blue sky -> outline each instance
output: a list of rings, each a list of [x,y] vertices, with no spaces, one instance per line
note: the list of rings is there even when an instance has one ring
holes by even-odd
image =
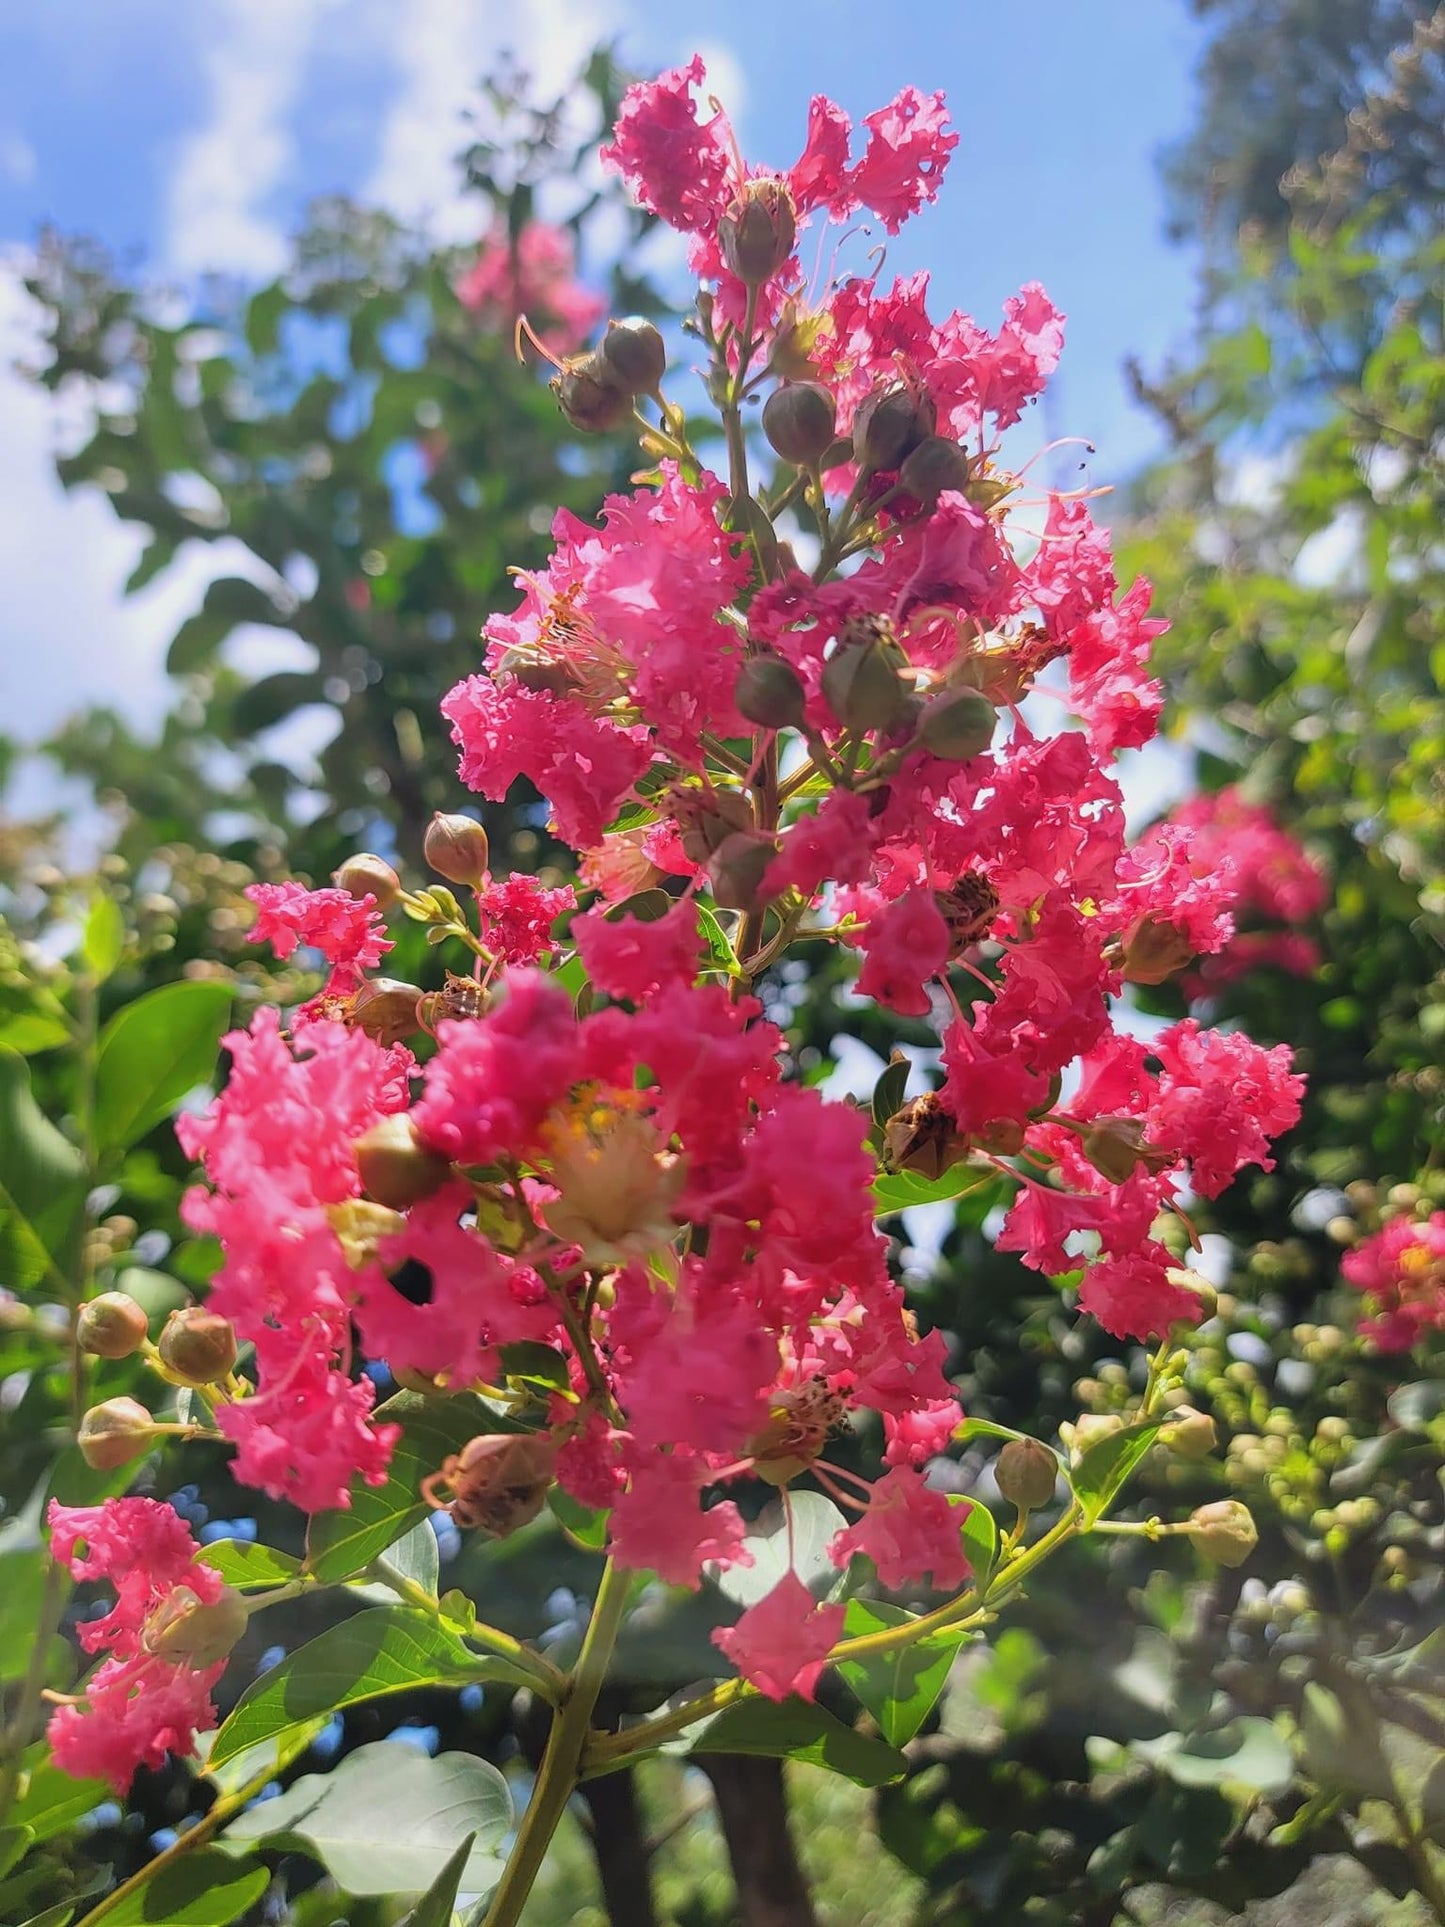
[[[43,221],[98,236],[129,263],[181,284],[207,269],[263,276],[283,259],[286,233],[311,194],[342,188],[444,229],[455,214],[449,166],[470,81],[504,48],[514,48],[543,80],[559,83],[598,38],[617,36],[627,63],[644,71],[705,51],[714,88],[732,106],[747,157],[786,166],[798,153],[811,92],[831,93],[857,120],[907,83],[946,90],[961,136],[940,203],[889,248],[889,269],[932,268],[937,310],[962,305],[987,323],[1022,281],[1040,279],[1069,316],[1067,353],[1042,427],[1095,441],[1094,480],[1124,477],[1153,447],[1152,427],[1126,395],[1120,364],[1132,352],[1152,366],[1189,338],[1194,264],[1163,241],[1157,151],[1188,125],[1196,34],[1180,0],[896,0],[893,5],[735,0],[725,9],[682,0],[173,0],[15,0],[3,11],[8,58],[0,70],[0,359],[25,354],[33,324],[17,285],[25,251]],[[140,538],[118,528],[101,500],[62,497],[47,468],[57,428],[36,394],[0,374],[0,569],[8,586],[0,627],[0,703],[8,730],[33,735],[85,699],[113,700],[141,719],[164,700],[164,642],[223,558],[196,554],[138,599],[119,597]]]

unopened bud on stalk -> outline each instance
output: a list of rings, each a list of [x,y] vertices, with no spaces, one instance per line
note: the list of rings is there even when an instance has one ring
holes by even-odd
[[[364,1189],[374,1201],[397,1211],[406,1209],[437,1191],[451,1173],[449,1161],[426,1149],[417,1138],[408,1115],[392,1114],[381,1119],[355,1143],[357,1167]]]
[[[728,836],[753,829],[753,811],[746,798],[734,791],[693,789],[680,787],[669,793],[669,806],[679,828],[683,852],[694,864],[706,864]]]
[[[437,812],[433,816],[424,835],[423,854],[428,867],[451,883],[475,889],[481,888],[488,876],[489,846],[487,835],[479,822],[469,816]]]
[[[418,1005],[421,994],[419,987],[396,980],[378,978],[364,980],[353,995],[342,1019],[350,1027],[359,1030],[384,1047],[390,1047],[413,1035],[420,1027]]]
[[[842,726],[859,732],[888,729],[901,715],[911,692],[884,650],[870,643],[845,644],[825,663],[821,680],[823,694],[833,714]]]
[[[901,485],[920,502],[930,507],[936,504],[940,495],[945,491],[964,492],[970,480],[971,470],[969,459],[959,444],[946,437],[931,434],[909,453],[901,464],[898,478]]]
[[[87,1465],[93,1470],[110,1471],[128,1463],[146,1451],[155,1437],[157,1428],[152,1414],[135,1399],[120,1397],[105,1401],[87,1411],[82,1418],[77,1435],[78,1447]]]
[[[1172,1161],[1171,1154],[1160,1151],[1149,1145],[1144,1136],[1143,1120],[1125,1117],[1104,1117],[1095,1121],[1081,1140],[1085,1157],[1101,1174],[1116,1184],[1123,1183],[1140,1167],[1153,1172],[1159,1170]]]
[[[1180,928],[1170,921],[1144,915],[1123,938],[1122,967],[1125,980],[1139,985],[1155,985],[1164,983],[1191,960],[1195,953],[1194,947]]]
[[[235,1332],[228,1320],[201,1307],[193,1306],[171,1312],[157,1346],[162,1363],[175,1378],[193,1386],[202,1386],[224,1380],[234,1367],[238,1350]]]
[[[181,1586],[174,1590],[146,1624],[142,1639],[147,1651],[172,1662],[183,1662],[199,1670],[212,1666],[228,1656],[246,1632],[249,1614],[246,1602],[238,1591],[227,1585],[214,1602],[201,1601],[189,1587]]]
[[[145,1311],[132,1297],[120,1292],[106,1292],[82,1305],[77,1318],[76,1341],[82,1351],[105,1359],[120,1359],[135,1354],[147,1337],[148,1323]]]
[[[1068,1441],[1075,1454],[1081,1456],[1100,1441],[1123,1429],[1125,1422],[1121,1415],[1110,1413],[1085,1413],[1072,1423]]]
[[[594,352],[569,358],[549,383],[561,411],[571,426],[588,433],[607,433],[619,427],[632,416],[633,394],[618,383],[608,362],[600,353]]]
[[[1030,1438],[1009,1440],[1000,1452],[994,1466],[995,1481],[1001,1494],[1021,1513],[1035,1511],[1049,1504],[1054,1497],[1059,1471],[1058,1461],[1053,1453],[1039,1441]]]
[[[804,716],[805,694],[803,683],[791,665],[778,656],[757,656],[744,663],[735,687],[734,700],[739,713],[747,720],[768,729],[800,726]]]
[[[773,176],[748,180],[718,222],[718,242],[726,268],[749,287],[761,287],[786,263],[792,253],[796,236],[796,214],[790,190],[781,178]]]
[[[852,433],[855,460],[865,473],[898,470],[907,457],[926,439],[933,435],[937,409],[928,393],[900,382],[874,390],[859,406],[855,414]]]
[[[1217,1441],[1214,1418],[1186,1404],[1173,1408],[1167,1423],[1160,1430],[1159,1439],[1168,1449],[1187,1462],[1201,1462],[1214,1451]]]
[[[633,396],[655,393],[666,370],[666,348],[662,334],[655,325],[644,317],[632,316],[623,320],[610,320],[599,350],[600,356],[615,383]]]
[[[777,853],[777,844],[773,839],[756,832],[735,832],[724,840],[713,853],[707,865],[715,899],[719,907],[747,912],[759,909],[769,899],[762,894],[762,880]]]
[[[779,386],[769,397],[762,410],[762,427],[770,445],[782,459],[798,467],[811,467],[817,464],[832,444],[836,434],[836,401],[830,390],[821,383],[810,381],[796,381]]]
[[[1187,1535],[1191,1542],[1210,1562],[1231,1568],[1238,1567],[1250,1557],[1258,1544],[1258,1533],[1251,1512],[1238,1500],[1221,1500],[1196,1508],[1188,1523]]]
[[[361,853],[347,860],[333,875],[333,883],[356,898],[372,895],[378,908],[385,909],[395,902],[401,890],[400,879],[392,866],[379,856],[371,853]]]
[[[925,704],[917,737],[924,748],[941,759],[964,761],[981,754],[991,744],[997,725],[997,711],[983,696],[969,690],[946,691]]]

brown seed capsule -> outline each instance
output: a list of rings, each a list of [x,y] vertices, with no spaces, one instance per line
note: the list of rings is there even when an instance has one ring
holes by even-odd
[[[756,832],[746,831],[728,835],[712,854],[707,866],[715,900],[720,907],[746,912],[762,908],[772,898],[762,892],[763,879],[778,851],[776,840]]]
[[[143,1454],[157,1435],[155,1421],[151,1413],[135,1399],[120,1397],[102,1402],[86,1412],[81,1421],[77,1437],[78,1447],[87,1465],[96,1471],[114,1470]]]
[[[332,876],[336,886],[359,898],[370,894],[375,900],[377,907],[384,910],[396,901],[401,889],[400,879],[392,866],[379,856],[369,853],[361,853],[347,860]]]
[[[917,738],[930,753],[944,760],[967,760],[981,754],[991,744],[997,725],[997,710],[979,694],[966,690],[955,690],[936,695],[924,708]]]
[[[1238,1500],[1221,1500],[1196,1508],[1188,1522],[1187,1535],[1191,1543],[1212,1563],[1231,1568],[1242,1566],[1258,1545],[1258,1531],[1249,1509]]]
[[[836,431],[836,401],[830,390],[819,382],[799,381],[781,385],[769,397],[762,410],[762,427],[770,445],[783,460],[800,467],[811,467],[819,462],[834,440]]]
[[[930,507],[936,504],[941,494],[947,491],[962,492],[968,487],[971,471],[969,459],[961,447],[949,438],[930,434],[904,458],[899,470],[899,483],[917,500]]]
[[[981,872],[964,872],[949,890],[935,892],[935,901],[948,929],[950,940],[950,956],[957,956],[986,937],[999,911],[1000,902],[997,890]]]
[[[890,1174],[910,1170],[929,1180],[935,1180],[970,1157],[972,1148],[968,1139],[959,1132],[952,1116],[947,1112],[937,1094],[929,1091],[911,1100],[887,1120],[883,1130],[883,1161]]]
[[[739,713],[748,720],[769,729],[800,726],[804,717],[805,691],[801,680],[790,664],[778,656],[757,656],[744,663],[735,686],[734,700]]]
[[[1001,1494],[1021,1513],[1038,1510],[1053,1501],[1060,1468],[1054,1454],[1039,1441],[1030,1438],[1009,1440],[1004,1446],[994,1464],[995,1481]]]
[[[633,394],[617,383],[609,364],[600,353],[595,352],[568,358],[549,384],[561,411],[571,426],[588,433],[608,433],[621,426],[632,414]]]
[[[877,388],[860,404],[855,415],[852,433],[855,459],[865,473],[896,471],[919,444],[934,433],[936,407],[926,391],[900,382]]]
[[[435,1193],[449,1177],[452,1168],[448,1160],[430,1151],[419,1142],[408,1115],[394,1113],[381,1119],[354,1144],[357,1167],[365,1192],[376,1202],[399,1212]]]
[[[146,1622],[141,1637],[146,1652],[199,1669],[210,1667],[228,1656],[246,1632],[249,1615],[247,1604],[239,1592],[227,1585],[215,1601],[202,1601],[189,1587],[178,1586]]]
[[[841,647],[825,664],[822,675],[822,692],[833,714],[842,726],[857,731],[886,730],[899,718],[910,693],[890,658],[878,647],[864,644]]]
[[[658,389],[666,369],[666,348],[663,336],[657,327],[644,317],[633,316],[609,322],[599,352],[614,382],[631,395],[652,394]]]
[[[734,833],[751,830],[754,823],[753,810],[745,797],[735,791],[698,789],[679,786],[668,793],[668,808],[678,825],[683,852],[695,864],[705,864],[725,840]]]
[[[459,1452],[447,1458],[438,1472],[421,1481],[421,1496],[434,1508],[449,1511],[459,1529],[480,1530],[492,1537],[506,1537],[539,1515],[552,1480],[556,1446],[549,1436],[538,1434],[499,1434],[474,1437]]]
[[[1101,1174],[1114,1183],[1122,1183],[1140,1167],[1156,1173],[1174,1160],[1171,1153],[1158,1151],[1144,1139],[1144,1126],[1141,1120],[1124,1117],[1107,1117],[1096,1120],[1083,1138],[1081,1146],[1085,1156]]]
[[[746,1454],[753,1459],[755,1476],[776,1487],[781,1487],[809,1468],[826,1446],[829,1435],[847,1423],[847,1402],[841,1394],[829,1389],[824,1378],[812,1377],[771,1396],[767,1423],[747,1443]]]
[[[791,257],[796,236],[796,214],[790,190],[783,178],[774,176],[748,180],[721,217],[718,227],[718,242],[726,267],[749,287],[759,287],[769,280]]]
[[[171,1312],[157,1346],[162,1363],[175,1378],[189,1385],[202,1386],[224,1380],[235,1366],[238,1348],[235,1332],[228,1320],[201,1307],[193,1306]]]
[[[471,817],[462,814],[437,812],[432,817],[424,836],[423,854],[428,867],[449,881],[460,886],[480,889],[489,874],[489,845],[487,835],[481,824]]]
[[[106,1292],[89,1301],[79,1311],[76,1326],[76,1343],[82,1351],[105,1359],[121,1359],[137,1352],[147,1338],[148,1322],[145,1311],[132,1297],[120,1292]]]
[[[341,1021],[351,1028],[359,1030],[384,1047],[390,1047],[413,1035],[421,1027],[417,1006],[422,993],[419,987],[394,980],[377,978],[364,980],[340,1012]]]

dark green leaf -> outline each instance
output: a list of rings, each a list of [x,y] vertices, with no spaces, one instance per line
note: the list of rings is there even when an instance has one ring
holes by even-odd
[[[977,1169],[965,1163],[955,1166],[936,1180],[926,1179],[911,1171],[880,1175],[874,1182],[873,1189],[877,1216],[883,1216],[912,1207],[951,1201],[975,1189],[996,1188],[992,1175],[981,1175]]]
[[[1073,1490],[1082,1507],[1085,1523],[1091,1524],[1103,1517],[1110,1504],[1157,1438],[1162,1420],[1152,1419],[1124,1427],[1100,1439],[1083,1453],[1078,1465],[1067,1473]]]
[[[314,1516],[308,1532],[308,1565],[321,1580],[330,1584],[353,1577],[422,1520],[429,1509],[418,1491],[422,1479],[438,1470],[447,1457],[459,1451],[475,1435],[522,1430],[516,1423],[500,1416],[474,1395],[432,1396],[401,1392],[378,1409],[377,1417],[402,1426],[384,1485],[372,1488],[358,1479],[352,1488],[350,1509],[327,1511]]]
[[[863,1706],[876,1719],[886,1742],[901,1747],[917,1733],[940,1695],[957,1649],[967,1635],[960,1631],[929,1634],[910,1644],[872,1657],[840,1662],[837,1669]],[[918,1616],[900,1607],[878,1601],[855,1599],[848,1602],[844,1631],[846,1638],[861,1637],[913,1622]]]
[[[182,981],[160,987],[119,1010],[101,1035],[96,1072],[95,1132],[98,1151],[109,1154],[128,1148],[173,1111],[187,1093],[210,1080],[216,1069],[219,1040],[229,1014],[232,993],[227,985],[212,981]]]
[[[345,1758],[330,1775],[306,1775],[278,1798],[256,1805],[233,1821],[222,1837],[223,1845],[264,1843],[272,1850],[300,1850],[321,1861],[349,1894],[366,1895],[424,1891],[436,1881],[464,1839],[475,1840],[459,1884],[471,1891],[486,1891],[500,1877],[502,1849],[512,1826],[512,1806],[506,1780],[494,1766],[469,1754],[445,1753],[433,1759],[414,1749],[383,1741],[363,1746]]]
[[[267,1869],[251,1860],[240,1861],[214,1847],[205,1847],[174,1861],[121,1902],[106,1916],[111,1927],[143,1927],[143,1923],[156,1923],[158,1927],[226,1927],[261,1898],[271,1881]]]
[[[39,1621],[47,1555],[39,1545],[7,1550],[0,1554],[0,1680],[18,1679],[23,1676],[29,1664]]]
[[[471,1832],[463,1839],[415,1908],[407,1914],[400,1927],[449,1927],[462,1877],[476,1840],[476,1832]]]
[[[874,1122],[881,1129],[902,1106],[906,1087],[912,1067],[908,1059],[900,1054],[893,1057],[879,1078],[874,1088],[871,1107]]]
[[[82,1218],[86,1188],[85,1165],[79,1153],[42,1114],[32,1095],[25,1059],[12,1051],[0,1048],[0,1276],[11,1291],[23,1291],[51,1276],[63,1282],[73,1275],[76,1240]]]
[[[549,1507],[570,1539],[585,1550],[599,1551],[606,1543],[610,1514],[605,1511],[595,1511],[580,1504],[558,1484],[553,1484],[548,1494]]]
[[[998,1557],[1000,1539],[997,1523],[988,1507],[980,1501],[961,1501],[957,1504],[968,1506],[960,1521],[960,1533],[976,1585],[982,1587],[991,1573]]]
[[[741,968],[732,944],[716,915],[708,905],[699,903],[697,907],[699,929],[706,948],[706,968],[720,970],[732,978],[741,975]]]
[[[6,1875],[23,1857],[34,1842],[35,1834],[30,1827],[23,1825],[0,1827],[0,1877]]]
[[[739,1753],[791,1758],[822,1766],[866,1788],[882,1785],[902,1778],[908,1767],[903,1755],[885,1742],[864,1736],[809,1702],[794,1697],[780,1702],[749,1697],[715,1714],[690,1742],[689,1753]]]
[[[1183,1787],[1234,1786],[1266,1796],[1285,1792],[1294,1779],[1295,1765],[1289,1746],[1270,1720],[1246,1716],[1212,1732],[1185,1735],[1170,1731],[1154,1740],[1134,1742],[1134,1750]]]
[[[22,1923],[22,1927],[68,1927],[76,1912],[76,1903],[61,1903],[47,1909]]]
[[[292,1652],[248,1688],[218,1732],[210,1754],[211,1767],[219,1767],[244,1750],[339,1708],[419,1686],[467,1683],[487,1676],[502,1664],[474,1655],[456,1634],[423,1612],[399,1605],[366,1609]]]

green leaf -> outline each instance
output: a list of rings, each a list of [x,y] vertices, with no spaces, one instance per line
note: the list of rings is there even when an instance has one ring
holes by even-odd
[[[458,1883],[470,1891],[487,1891],[500,1877],[502,1849],[513,1824],[512,1803],[505,1778],[494,1766],[469,1754],[447,1753],[431,1758],[416,1750],[381,1741],[358,1748],[327,1775],[306,1775],[279,1797],[256,1805],[233,1821],[222,1837],[223,1845],[263,1843],[271,1850],[300,1850],[319,1860],[347,1892],[360,1896],[423,1891],[435,1883],[464,1839],[475,1841]]]
[[[228,985],[212,981],[183,981],[161,986],[118,1011],[101,1035],[96,1071],[95,1135],[101,1154],[124,1150],[167,1117],[191,1090],[209,1081],[215,1072],[220,1038],[229,1014],[232,994]]]
[[[72,1040],[72,1030],[60,1016],[31,1010],[22,1010],[0,1015],[0,1046],[28,1056],[64,1046]]]
[[[567,1360],[558,1349],[535,1340],[523,1340],[501,1346],[499,1353],[504,1377],[549,1389],[565,1389],[571,1384]]]
[[[102,1802],[114,1797],[108,1784],[100,1779],[78,1780],[62,1772],[52,1761],[44,1741],[32,1745],[23,1758],[22,1790],[10,1812],[9,1824],[28,1826],[38,1844],[70,1829],[74,1822]]]
[[[222,577],[208,584],[200,611],[183,622],[172,640],[167,657],[167,669],[171,675],[185,675],[207,667],[216,650],[234,628],[245,622],[275,625],[287,621],[266,589],[243,577]]]
[[[873,1121],[881,1129],[902,1106],[906,1087],[912,1067],[910,1061],[900,1053],[892,1057],[874,1087],[871,1104]]]
[[[586,1508],[555,1482],[548,1494],[548,1505],[569,1538],[584,1550],[599,1551],[606,1545],[610,1512]]]
[[[953,1433],[954,1442],[964,1444],[981,1437],[995,1437],[1006,1440],[1018,1440],[1029,1436],[993,1421],[971,1417],[963,1420]]]
[[[40,1546],[17,1547],[0,1554],[0,1680],[18,1679],[23,1676],[30,1662],[40,1615],[47,1556]]]
[[[396,1588],[385,1583],[388,1574],[419,1587],[433,1599],[437,1596],[439,1577],[439,1547],[429,1519],[424,1517],[373,1563],[371,1568],[381,1576],[365,1584],[352,1582],[350,1589],[354,1596],[363,1597],[385,1604],[394,1603],[398,1596]]]
[[[469,1859],[477,1837],[475,1830],[464,1838],[416,1906],[404,1918],[401,1927],[450,1927],[463,1872]]]
[[[307,1539],[307,1566],[325,1583],[335,1583],[351,1578],[425,1518],[429,1508],[420,1495],[420,1482],[476,1435],[521,1431],[516,1423],[499,1415],[475,1395],[431,1396],[402,1391],[378,1408],[377,1418],[402,1426],[384,1485],[372,1488],[358,1479],[352,1487],[350,1508],[321,1512],[312,1518]]]
[[[697,903],[699,930],[705,944],[707,961],[705,967],[721,971],[730,977],[741,976],[741,967],[732,944],[713,910],[705,904]]]
[[[60,1903],[45,1910],[22,1923],[22,1927],[68,1927],[74,1916],[76,1909],[75,1903]]]
[[[867,1788],[900,1780],[907,1771],[907,1759],[891,1745],[860,1734],[817,1706],[796,1697],[779,1702],[760,1698],[744,1699],[714,1715],[687,1747],[691,1754],[719,1753],[748,1754],[790,1758],[821,1766]]]
[[[281,1734],[244,1749],[221,1763],[213,1763],[209,1756],[217,1735],[205,1736],[197,1745],[205,1756],[201,1771],[223,1797],[240,1795],[263,1777],[278,1778],[297,1761],[329,1723],[330,1713],[325,1713],[286,1729]]]
[[[1269,1796],[1284,1793],[1294,1781],[1295,1765],[1289,1745],[1269,1720],[1257,1717],[1242,1717],[1215,1731],[1185,1735],[1172,1731],[1152,1740],[1135,1742],[1132,1750],[1180,1785],[1188,1787],[1237,1787],[1247,1792]]]
[[[205,1544],[201,1550],[201,1560],[219,1572],[227,1584],[241,1590],[269,1588],[285,1584],[301,1570],[300,1560],[261,1544],[224,1539]]]
[[[877,1216],[885,1216],[908,1208],[951,1201],[976,1189],[996,1188],[992,1175],[984,1175],[966,1162],[955,1166],[936,1180],[929,1180],[912,1171],[881,1175],[874,1181],[873,1190]]]
[[[123,914],[115,899],[107,895],[97,895],[86,918],[81,939],[81,956],[90,974],[97,984],[105,982],[113,973],[123,954],[126,934]]]
[[[458,1635],[420,1610],[399,1606],[368,1608],[292,1652],[248,1688],[218,1732],[210,1754],[210,1766],[219,1767],[243,1751],[326,1713],[413,1687],[468,1683],[496,1673],[505,1664],[472,1654]]]
[[[206,1847],[172,1862],[114,1908],[107,1917],[111,1927],[142,1927],[142,1923],[156,1923],[159,1927],[226,1927],[259,1900],[271,1882],[268,1870],[252,1860],[238,1862],[233,1856],[214,1847]]]
[[[1110,1504],[1157,1438],[1163,1421],[1152,1419],[1122,1428],[1102,1438],[1084,1452],[1078,1465],[1065,1473],[1082,1507],[1085,1525],[1091,1525],[1104,1516]]]
[[[75,1250],[87,1188],[83,1157],[41,1112],[31,1093],[29,1073],[24,1059],[13,1051],[0,1048],[0,1277],[11,1291],[25,1291],[52,1275],[63,1282],[73,1275]]]
[[[846,1575],[828,1558],[827,1547],[848,1522],[837,1506],[822,1494],[809,1491],[791,1492],[786,1510],[780,1498],[766,1506],[742,1542],[754,1559],[751,1566],[734,1565],[717,1572],[713,1581],[726,1598],[746,1609],[766,1596],[790,1568],[820,1601],[837,1596],[846,1582]]]
[[[25,1856],[35,1839],[34,1831],[29,1826],[17,1825],[0,1828],[0,1877],[6,1875]]]
[[[836,1668],[863,1706],[877,1721],[885,1740],[892,1746],[902,1746],[918,1732],[941,1693],[958,1647],[968,1635],[961,1631],[932,1633],[906,1646],[871,1657],[840,1662]],[[918,1616],[901,1607],[879,1601],[855,1599],[848,1602],[844,1633],[847,1638],[861,1637],[913,1622]]]
[[[997,1523],[988,1507],[978,1500],[965,1500],[949,1494],[951,1502],[968,1508],[960,1520],[960,1533],[976,1585],[982,1587],[990,1576],[998,1558],[1000,1537]]]

